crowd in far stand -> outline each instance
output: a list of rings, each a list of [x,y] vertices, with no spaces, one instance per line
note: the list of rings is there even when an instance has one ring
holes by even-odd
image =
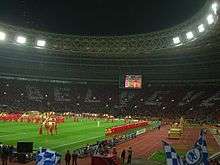
[[[1,90],[0,95],[0,111],[9,111],[13,112],[18,111],[28,111],[32,110],[39,111],[46,111],[67,112],[71,111],[79,113],[87,112],[92,113],[110,114],[119,117],[131,116],[136,117],[146,117],[151,118],[155,117],[160,118],[178,119],[181,117],[198,121],[206,121],[204,122],[217,121],[220,117],[220,91],[218,91],[218,87],[212,86],[176,86],[169,87],[171,86],[156,85],[158,86],[149,85],[140,90],[119,89],[118,86],[110,85],[76,85],[56,84],[25,82],[21,81],[5,82],[5,81],[0,84]]]

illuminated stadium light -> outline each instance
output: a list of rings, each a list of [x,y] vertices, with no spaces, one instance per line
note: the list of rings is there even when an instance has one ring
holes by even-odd
[[[209,14],[207,17],[207,21],[209,25],[213,24],[214,22],[214,18],[212,14]]]
[[[175,44],[179,44],[181,42],[179,37],[175,37],[174,39],[173,37],[173,43]]]
[[[217,2],[216,2],[212,4],[212,10],[213,10],[215,14],[217,14],[218,6]]]
[[[22,36],[18,36],[16,40],[17,42],[17,43],[21,44],[25,44],[26,42],[26,38]]]
[[[46,45],[46,41],[44,40],[37,40],[37,44],[36,42],[37,47],[45,47]]]
[[[202,24],[198,26],[198,31],[201,33],[205,31],[205,29],[204,24]]]
[[[190,31],[191,32],[187,32],[186,35],[187,39],[189,40],[193,38],[194,36],[192,32]]]
[[[6,34],[4,32],[0,32],[0,40],[2,41],[6,39]]]

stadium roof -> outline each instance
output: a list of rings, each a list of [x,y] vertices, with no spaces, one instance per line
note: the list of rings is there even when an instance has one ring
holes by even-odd
[[[155,51],[173,48],[186,45],[187,43],[191,43],[202,38],[208,34],[215,26],[218,20],[218,12],[219,5],[218,1],[214,0],[207,0],[204,6],[193,16],[189,19],[182,23],[172,27],[164,30],[136,35],[120,36],[86,36],[64,35],[33,30],[25,28],[19,28],[18,26],[14,26],[6,24],[0,24],[0,35],[6,44],[20,46],[25,49],[32,48],[39,48],[43,49],[44,53],[52,53],[57,52],[65,54],[65,55],[70,54],[78,53],[82,54],[86,56],[100,57],[100,54],[107,56],[115,55],[116,57],[120,57],[123,55],[129,56],[129,54],[135,55],[138,54],[145,54],[150,52]]]
[[[167,1],[161,0],[140,0],[136,1],[132,0],[113,0],[109,1],[103,0],[94,0],[90,1],[82,0],[67,1],[53,0],[54,2],[42,0],[20,0],[16,1],[12,0],[1,0],[0,5],[0,20],[10,24],[24,27],[39,30],[65,34],[84,35],[120,35],[137,34],[155,31],[163,29],[169,28],[183,22],[191,17],[201,9],[207,1],[205,0],[185,0],[181,1],[171,0]]]

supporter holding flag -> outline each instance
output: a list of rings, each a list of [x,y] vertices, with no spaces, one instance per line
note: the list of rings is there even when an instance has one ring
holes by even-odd
[[[208,153],[206,141],[205,137],[205,133],[204,129],[201,129],[201,131],[199,137],[199,138],[196,143],[193,147],[193,149],[189,150],[186,155],[186,164],[189,165],[193,164],[200,165],[206,165],[210,164],[208,162]]]
[[[162,141],[164,150],[165,151],[166,161],[167,165],[183,165],[183,162],[179,155],[178,155],[173,147],[169,144],[164,141]]]

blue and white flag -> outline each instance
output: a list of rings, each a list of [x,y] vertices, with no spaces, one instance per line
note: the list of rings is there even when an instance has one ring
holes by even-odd
[[[61,155],[60,155],[53,151],[51,151],[47,149],[43,150],[39,151],[39,152],[36,157],[36,165],[55,165],[59,164],[60,158],[61,160]]]
[[[164,150],[165,152],[166,159],[167,165],[183,165],[183,161],[182,160],[176,152],[174,148],[169,144],[164,141],[162,141]]]
[[[196,143],[193,148],[194,149],[189,150],[186,155],[186,161],[187,165],[206,165],[210,164],[208,162],[208,154],[207,145],[205,137],[204,129],[202,129],[200,133],[199,137]]]
[[[202,161],[204,165],[208,165],[208,152],[206,140],[205,135],[204,129],[201,129],[200,135],[196,145],[201,147],[203,158],[202,156]]]

